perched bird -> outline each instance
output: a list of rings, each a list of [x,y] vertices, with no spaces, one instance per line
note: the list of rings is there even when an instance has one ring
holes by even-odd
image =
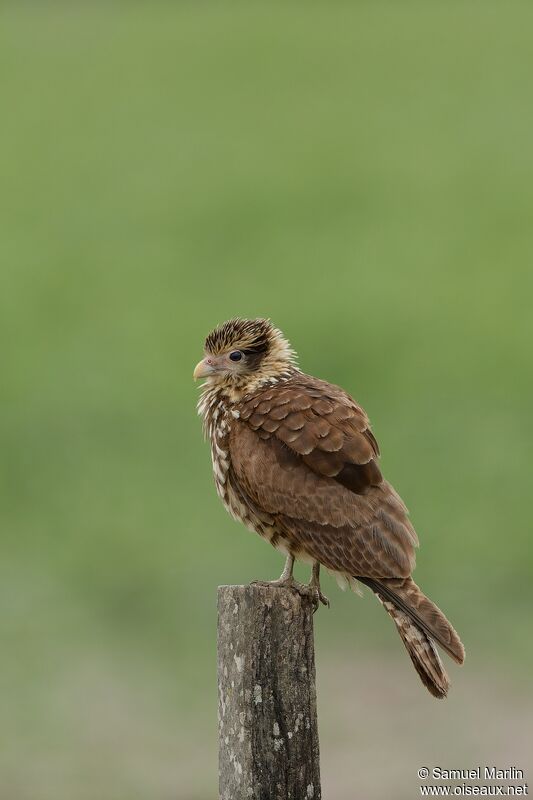
[[[320,564],[335,574],[341,584],[355,586],[357,580],[372,589],[394,622],[418,674],[432,695],[441,698],[447,695],[449,680],[434,643],[439,644],[458,664],[464,661],[464,648],[456,632],[439,608],[423,594],[411,577],[418,540],[404,504],[391,485],[383,479],[378,464],[379,448],[364,410],[340,387],[303,373],[297,366],[295,353],[286,338],[266,319],[234,319],[215,328],[205,339],[204,357],[194,369],[194,379],[206,378],[198,407],[211,448],[214,476],[218,494],[229,513],[288,557],[281,578],[270,583],[312,593],[317,601],[330,604],[321,592],[319,578]],[[313,565],[311,583],[302,586],[292,577],[295,558]]]

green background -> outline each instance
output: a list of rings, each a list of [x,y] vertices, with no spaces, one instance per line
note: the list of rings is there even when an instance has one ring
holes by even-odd
[[[417,797],[418,767],[528,766],[533,726],[530,510],[533,203],[532,6],[520,2],[196,3],[7,3],[0,12],[0,354],[1,628],[0,797],[10,800],[208,800],[216,796],[215,586],[278,576],[281,556],[226,516],[214,492],[208,448],[202,441],[192,374],[208,330],[230,316],[269,316],[290,337],[304,370],[344,386],[367,409],[383,452],[382,469],[405,499],[422,542],[416,579],[450,616],[468,648],[464,669],[449,663],[453,689],[445,704],[430,699],[416,677],[390,622],[373,598],[341,594],[329,578],[323,584],[333,606],[315,615],[324,797],[337,800]]]

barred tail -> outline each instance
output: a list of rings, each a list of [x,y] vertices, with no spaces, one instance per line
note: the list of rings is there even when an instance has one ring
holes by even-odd
[[[438,653],[432,641],[421,628],[415,625],[403,611],[398,610],[394,604],[384,599],[378,595],[378,597],[396,624],[399,634],[416,669],[423,683],[432,695],[440,699],[446,697],[450,685],[449,680]]]
[[[433,641],[439,643],[455,661],[462,664],[465,656],[464,648],[456,632],[438,607],[427,598],[411,578],[401,579],[375,579],[357,578],[374,591],[395,623],[402,640],[423,683],[434,696],[441,698],[446,696],[449,686],[449,680]]]

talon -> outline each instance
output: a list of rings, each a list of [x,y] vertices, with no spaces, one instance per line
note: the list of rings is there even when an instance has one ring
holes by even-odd
[[[319,590],[315,586],[312,590],[313,602],[314,607],[313,614],[318,610],[320,603],[330,608],[330,602],[328,598]]]
[[[270,581],[252,581],[251,585],[282,587],[294,587],[298,585],[293,576],[294,558],[292,555],[288,555],[286,561],[282,574],[278,579]]]
[[[320,603],[330,608],[330,601],[322,592],[320,586],[319,571],[320,573],[320,564],[316,561],[313,567],[311,580],[308,585],[314,593],[315,601],[315,612],[318,608]]]
[[[287,577],[269,581],[255,580],[249,583],[250,585],[279,588],[287,588],[299,594],[303,597],[312,597],[314,601],[317,596],[315,589],[308,584],[304,584],[297,581],[292,577]],[[316,607],[318,607],[318,600],[316,600]]]
[[[250,585],[269,587],[289,588],[304,597],[311,597],[313,604],[313,613],[315,613],[321,603],[330,608],[330,601],[322,592],[320,587],[319,574],[320,565],[316,562],[313,567],[312,578],[308,584],[304,584],[296,581],[292,574],[294,562],[294,557],[289,554],[284,569],[280,578],[271,581],[253,580]]]
[[[250,585],[253,585],[265,587],[292,588],[296,588],[299,584],[292,578],[277,579],[269,581],[261,580],[254,580],[250,582]]]

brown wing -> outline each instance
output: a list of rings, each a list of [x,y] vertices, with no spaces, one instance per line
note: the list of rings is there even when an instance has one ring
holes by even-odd
[[[375,460],[379,453],[378,445],[370,429],[367,414],[341,388],[303,374],[284,385],[263,390],[242,404],[240,415],[261,438],[268,440],[273,435],[293,452],[299,455],[307,466],[319,475],[331,477],[354,492],[364,492],[368,486],[381,484],[382,477]]]
[[[242,404],[240,418],[231,426],[230,445],[232,470],[239,489],[252,507],[275,518],[277,528],[286,539],[292,552],[315,559],[329,568],[357,576],[377,577],[408,576],[414,565],[414,547],[417,543],[416,535],[408,520],[405,506],[389,484],[383,481],[375,460],[378,453],[377,443],[369,430],[366,414],[340,388],[300,375],[296,381],[264,390]]]

